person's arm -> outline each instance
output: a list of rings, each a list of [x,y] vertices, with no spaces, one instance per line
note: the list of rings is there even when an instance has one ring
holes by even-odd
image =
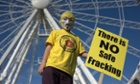
[[[42,74],[43,70],[46,64],[48,57],[50,53],[50,51],[52,48],[53,47],[49,44],[48,44],[44,52],[44,57],[43,55],[42,61],[40,65],[38,70],[39,74],[43,75]]]
[[[82,57],[87,58],[88,54],[88,53],[85,52],[81,54]]]

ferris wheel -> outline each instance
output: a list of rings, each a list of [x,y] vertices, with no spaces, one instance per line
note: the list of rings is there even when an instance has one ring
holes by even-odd
[[[69,10],[73,12],[76,18],[75,24],[72,32],[79,36],[84,45],[85,49],[89,52],[90,47],[96,28],[100,27],[117,34],[128,39],[130,43],[128,47],[127,54],[131,58],[127,58],[123,74],[123,77],[121,81],[116,80],[106,75],[103,81],[103,84],[126,84],[129,80],[133,73],[140,59],[140,48],[135,43],[139,42],[140,42],[137,38],[135,41],[131,38],[136,38],[135,36],[139,36],[140,24],[137,17],[136,20],[131,19],[129,15],[129,11],[135,11],[132,9],[140,9],[140,5],[139,0],[0,0],[0,69],[1,67],[0,74],[0,81],[5,84],[35,84],[42,83],[35,79],[42,78],[36,75],[39,61],[37,60],[42,56],[45,46],[44,44],[46,39],[49,35],[52,30],[56,29],[60,29],[59,24],[59,18],[62,12]],[[74,84],[97,84],[98,79],[100,73],[97,71],[89,69],[84,66],[84,59],[79,58],[78,63],[74,77]],[[131,61],[134,66],[128,65]],[[137,63],[133,63],[133,59],[137,61]],[[129,68],[131,75],[127,75],[129,72]],[[137,14],[136,10],[133,14]]]

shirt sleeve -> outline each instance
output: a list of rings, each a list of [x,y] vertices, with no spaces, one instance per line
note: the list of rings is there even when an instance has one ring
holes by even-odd
[[[79,55],[80,55],[85,52],[86,52],[86,51],[81,41],[79,43]]]
[[[53,46],[55,41],[54,42],[55,38],[54,40],[55,36],[55,31],[53,30],[50,34],[46,41],[46,47],[49,43],[50,44]]]

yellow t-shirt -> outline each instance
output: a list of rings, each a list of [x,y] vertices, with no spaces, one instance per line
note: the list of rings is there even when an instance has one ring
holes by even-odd
[[[46,44],[48,43],[52,45],[52,50],[51,48],[50,54],[47,61],[46,66],[51,66],[63,71],[67,73],[72,76],[73,76],[73,75],[75,71],[76,66],[77,58],[81,53],[85,52],[85,50],[78,36],[75,35],[66,31],[63,29],[59,30],[53,30],[49,36],[46,42]]]

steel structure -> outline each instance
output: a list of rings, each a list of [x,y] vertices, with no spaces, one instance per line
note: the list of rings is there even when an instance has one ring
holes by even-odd
[[[140,23],[136,21],[127,20],[126,15],[124,10],[130,8],[135,7],[139,7],[139,0],[51,0],[41,0],[50,3],[46,5],[46,7],[41,6],[41,8],[36,7],[32,5],[33,1],[42,1],[40,0],[0,0],[0,69],[1,67],[0,74],[0,81],[5,84],[13,84],[17,83],[18,84],[18,79],[23,68],[26,64],[26,63],[30,63],[27,68],[29,69],[28,82],[28,84],[31,84],[32,82],[34,66],[37,59],[35,58],[40,58],[40,56],[36,56],[36,51],[39,51],[39,54],[43,53],[37,49],[36,45],[40,45],[44,43],[40,41],[40,38],[44,38],[46,39],[50,32],[55,29],[60,29],[59,24],[59,18],[62,12],[68,10],[72,11],[75,15],[76,16],[76,20],[75,25],[72,31],[72,32],[77,34],[78,36],[82,37],[82,41],[87,51],[89,50],[91,41],[95,31],[96,27],[101,26],[113,27],[114,29],[118,31],[117,34],[121,36],[123,36],[124,30],[129,29],[138,31],[139,29],[140,31]],[[80,58],[78,58],[77,66],[76,71],[74,77],[74,84],[97,84],[97,79],[93,76],[99,72],[89,70],[88,68],[84,66],[84,60]],[[135,46],[131,46],[133,45],[129,44],[127,52],[138,59],[140,59],[140,50]],[[115,17],[102,14],[102,10],[104,13],[106,10],[110,13],[114,9],[117,14],[117,16]],[[126,83],[130,80],[124,74],[121,83]]]
[[[131,78],[128,82],[127,84],[139,84],[140,82],[140,61],[138,65],[139,66],[137,66],[135,71]]]

